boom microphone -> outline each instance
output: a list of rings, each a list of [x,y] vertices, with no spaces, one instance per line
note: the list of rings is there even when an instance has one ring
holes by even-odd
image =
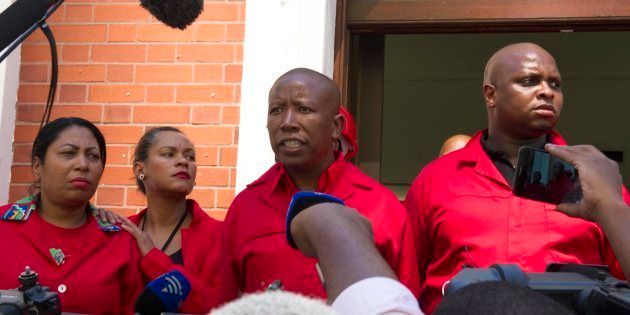
[[[147,314],[159,314],[165,312],[172,312],[177,310],[187,297],[191,289],[190,283],[180,271],[175,270],[164,274],[150,282],[141,293],[136,302],[135,307],[136,314],[146,315]]]
[[[48,10],[55,2],[50,0],[17,0],[1,13],[0,14],[0,25],[3,29],[0,33],[0,51],[2,51],[28,30],[33,25],[40,21],[46,14]]]
[[[188,26],[193,23],[203,10],[203,0],[141,0],[140,5],[151,13],[156,19],[173,28],[177,28],[183,30]]]

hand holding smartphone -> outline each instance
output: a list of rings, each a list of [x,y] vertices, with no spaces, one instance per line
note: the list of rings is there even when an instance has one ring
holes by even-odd
[[[577,203],[582,197],[582,192],[577,171],[572,165],[565,162],[552,156],[546,151],[530,147],[522,147],[519,150],[512,189],[515,195],[526,198],[553,204],[568,203]]]

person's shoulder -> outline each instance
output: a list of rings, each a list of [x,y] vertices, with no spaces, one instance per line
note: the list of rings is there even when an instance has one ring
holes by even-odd
[[[27,196],[15,202],[4,205],[0,207],[0,221],[7,222],[23,222],[28,220],[32,212],[36,211],[36,204],[33,196]]]

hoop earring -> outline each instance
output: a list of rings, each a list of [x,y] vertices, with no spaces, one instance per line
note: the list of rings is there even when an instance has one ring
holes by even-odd
[[[140,174],[138,177],[139,180],[142,181],[144,180],[145,176],[144,174]]]

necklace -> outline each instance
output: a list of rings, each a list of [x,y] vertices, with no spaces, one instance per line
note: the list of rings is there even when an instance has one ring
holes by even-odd
[[[185,210],[182,216],[177,224],[169,236],[167,240],[163,246],[162,245],[161,251],[164,252],[166,248],[167,248],[177,232],[180,228],[184,221],[187,216],[188,212],[186,211]],[[145,224],[146,222],[146,218],[148,214],[148,210],[143,217],[141,230],[144,231]]]

